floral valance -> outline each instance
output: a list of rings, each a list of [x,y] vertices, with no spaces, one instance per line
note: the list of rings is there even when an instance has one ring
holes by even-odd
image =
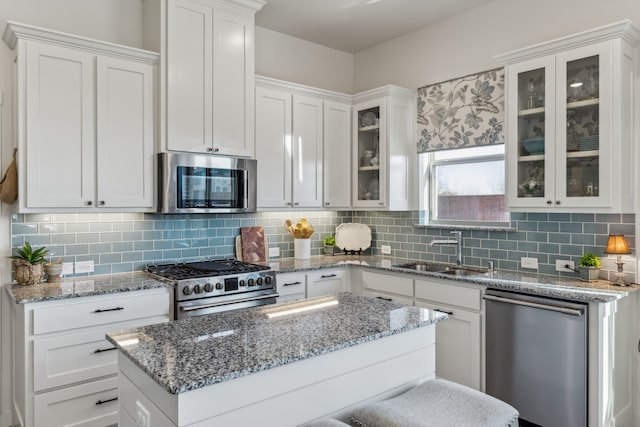
[[[418,89],[417,108],[417,128],[418,138],[417,149],[418,153],[441,150],[484,145],[504,144],[504,67],[466,76],[427,86]]]

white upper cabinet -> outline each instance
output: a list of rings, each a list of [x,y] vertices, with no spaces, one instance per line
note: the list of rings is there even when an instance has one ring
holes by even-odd
[[[196,152],[248,157],[254,157],[254,15],[265,3],[253,0],[239,1],[215,0],[144,0],[145,28],[145,45],[164,53],[161,77],[161,94],[162,104],[160,114],[166,127],[161,130],[161,149]]]
[[[351,166],[351,107],[348,103],[332,101],[324,101],[324,147],[323,168],[324,186],[323,191],[324,197],[323,207],[328,208],[349,208],[351,200],[350,172]]]
[[[83,211],[87,209],[152,211],[154,206],[153,163],[154,137],[154,74],[158,58],[157,54],[10,22],[3,38],[8,46],[15,49],[15,68],[19,186],[18,211],[23,212],[54,211]]]
[[[634,133],[633,100],[631,95],[635,90],[635,52],[640,32],[627,21],[502,55],[496,58],[506,64],[507,197],[510,210],[543,211],[569,210],[576,212],[631,212],[633,208]]]
[[[352,195],[352,206],[356,208],[380,210],[410,210],[414,199],[413,195],[414,167],[417,158],[415,142],[415,91],[392,86],[388,86],[370,91],[354,96],[353,117]]]
[[[317,209],[322,208],[344,208],[349,206],[350,105],[348,96],[261,77],[257,80],[256,95],[256,158],[258,162],[258,195],[257,206],[262,209],[293,208]]]

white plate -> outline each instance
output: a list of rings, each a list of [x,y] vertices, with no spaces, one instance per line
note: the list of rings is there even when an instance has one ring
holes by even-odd
[[[337,226],[335,235],[336,245],[343,250],[352,251],[367,250],[371,245],[371,229],[366,225],[358,223],[344,223]]]
[[[376,120],[377,118],[374,112],[367,112],[362,115],[361,119],[362,127],[366,127],[371,126],[376,124]]]

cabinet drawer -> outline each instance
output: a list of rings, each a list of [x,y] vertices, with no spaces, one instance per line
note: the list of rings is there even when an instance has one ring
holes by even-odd
[[[276,276],[277,282],[277,287],[278,293],[282,296],[301,293],[304,295],[305,293],[306,275],[303,273],[287,273],[283,274],[279,274]]]
[[[34,425],[51,427],[66,426],[104,426],[117,424],[119,408],[118,397],[118,378],[114,377],[41,394],[34,396]]]
[[[34,340],[34,391],[40,391],[106,376],[117,373],[117,352],[112,344],[105,339],[105,333],[110,332],[116,332],[115,328],[113,326],[99,328],[84,332]],[[168,320],[160,318],[153,321],[147,319],[118,325],[120,329],[135,327]]]
[[[481,302],[482,290],[478,288],[470,288],[458,285],[447,283],[442,283],[433,281],[415,280],[415,294],[416,298],[430,301],[437,304],[439,303],[477,310],[481,310]]]
[[[414,301],[411,299],[388,294],[380,293],[378,292],[365,290],[363,294],[366,296],[378,298],[385,300],[389,300],[397,303],[411,306],[414,305]]]
[[[306,293],[308,298],[320,296],[336,294],[345,291],[344,286],[344,277],[345,273],[344,270],[327,270],[319,272],[307,274],[307,288]]]
[[[169,316],[169,292],[162,293],[142,294],[131,296],[112,298],[107,297],[92,299],[88,301],[81,301],[71,304],[56,305],[51,307],[38,307],[33,310],[33,334],[41,334],[78,328],[102,325],[156,316]]]
[[[413,279],[391,275],[374,273],[367,271],[362,271],[362,284],[365,289],[371,289],[411,297],[414,295],[413,284]]]

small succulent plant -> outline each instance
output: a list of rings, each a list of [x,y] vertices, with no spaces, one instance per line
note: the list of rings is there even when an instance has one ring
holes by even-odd
[[[323,244],[326,246],[335,246],[335,237],[333,236],[328,236],[323,239]]]
[[[578,265],[580,266],[587,267],[600,267],[601,265],[600,261],[598,256],[590,252],[588,252],[583,254]]]
[[[34,250],[29,242],[25,242],[24,246],[16,250],[16,254],[8,257],[19,262],[30,264],[32,265],[46,262],[46,258],[45,258],[49,251],[45,247],[41,247]]]

